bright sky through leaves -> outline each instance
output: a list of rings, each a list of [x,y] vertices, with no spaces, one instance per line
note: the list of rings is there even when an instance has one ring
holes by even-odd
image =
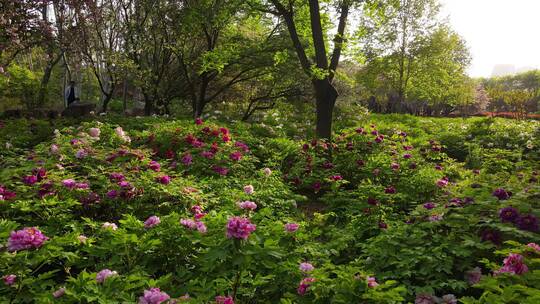
[[[491,75],[494,66],[498,64],[513,64],[517,69],[525,67],[533,67],[540,68],[540,41],[538,35],[540,28],[539,18],[540,8],[540,0],[442,0],[443,5],[442,16],[448,16],[454,29],[465,38],[473,56],[473,60],[468,73],[474,77],[486,77]]]

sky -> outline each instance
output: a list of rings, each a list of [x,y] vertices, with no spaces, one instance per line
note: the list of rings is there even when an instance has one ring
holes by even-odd
[[[465,39],[473,57],[472,63],[468,72],[471,77],[490,77],[494,66],[498,64],[512,64],[519,68],[528,66],[540,68],[540,0],[442,0],[442,17],[448,17],[453,28]]]

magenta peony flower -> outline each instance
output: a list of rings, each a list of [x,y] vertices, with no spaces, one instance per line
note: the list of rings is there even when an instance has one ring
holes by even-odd
[[[448,184],[448,180],[445,176],[444,178],[438,180],[436,184],[437,184],[438,187],[442,188],[447,186]]]
[[[88,133],[89,133],[90,136],[94,138],[98,138],[99,137],[101,132],[99,128],[90,128]]]
[[[284,226],[285,231],[291,233],[296,232],[298,230],[299,226],[299,224],[295,223],[286,223]]]
[[[158,182],[164,185],[168,185],[171,181],[171,177],[167,175],[162,175],[164,176],[160,176],[156,178],[157,182]]]
[[[188,153],[183,156],[181,160],[184,165],[188,166],[192,164],[193,163],[193,159],[192,155]]]
[[[374,198],[370,197],[368,197],[367,202],[369,205],[373,205],[374,206],[378,204],[378,200]]]
[[[150,216],[144,223],[144,227],[147,228],[151,228],[159,224],[160,224],[160,218],[156,216]]]
[[[109,178],[111,181],[120,182],[125,180],[125,177],[122,173],[118,173],[114,172],[109,175]]]
[[[396,192],[396,190],[394,186],[390,186],[386,188],[385,189],[385,193],[388,194],[395,194]]]
[[[245,185],[243,189],[245,193],[250,195],[254,193],[254,187],[251,185]]]
[[[213,165],[212,170],[220,175],[224,176],[227,175],[229,170],[226,168],[218,166],[214,166]]]
[[[65,296],[66,289],[63,287],[60,288],[52,293],[53,297],[55,298],[59,298],[63,296],[64,294]]]
[[[479,267],[475,267],[475,268],[471,270],[466,273],[466,278],[469,284],[472,285],[476,284],[480,281],[482,277],[482,273],[480,268]]]
[[[443,218],[443,216],[442,215],[434,214],[436,215],[432,215],[428,217],[428,220],[431,222],[437,222],[442,220]]]
[[[499,216],[502,222],[507,222],[516,223],[519,217],[519,213],[518,210],[510,206],[508,207],[506,207],[499,210]]]
[[[153,160],[148,164],[148,168],[151,170],[156,171],[154,172],[159,172],[161,168],[161,165],[156,161]]]
[[[34,227],[26,227],[21,230],[16,231],[12,231],[8,240],[8,251],[11,252],[41,247],[45,241],[47,241],[49,238],[43,234],[40,230]]]
[[[111,190],[107,192],[107,196],[109,199],[113,199],[117,197],[118,195],[118,191],[116,190]]]
[[[392,164],[391,162],[391,169],[395,171],[399,170],[400,166],[398,163],[393,162]]]
[[[314,271],[314,266],[312,264],[305,262],[301,263],[300,262],[299,268],[302,272],[307,273],[312,271],[313,269]]]
[[[242,209],[247,210],[255,210],[257,207],[256,203],[255,203],[251,201],[244,201],[242,202],[238,202],[238,206]]]
[[[139,297],[139,301],[138,304],[159,304],[164,302],[170,299],[170,297],[167,293],[163,292],[158,288],[150,288],[149,290],[145,290],[143,296]]]
[[[338,181],[343,180],[342,176],[340,175],[334,175],[329,178],[334,181]]]
[[[503,267],[498,270],[494,272],[495,275],[503,273],[516,274],[520,275],[521,274],[528,272],[528,267],[523,262],[523,256],[518,254],[510,253],[508,257],[504,259],[503,263]]]
[[[0,201],[3,201],[13,199],[16,195],[17,194],[8,190],[2,185],[0,183]]]
[[[108,269],[104,269],[99,272],[98,272],[96,276],[96,280],[98,283],[102,283],[108,278],[112,276],[114,276],[118,274],[116,271],[112,271]]]
[[[367,279],[367,284],[369,288],[373,288],[378,286],[379,285],[378,282],[377,282],[375,277],[372,277],[368,276]]]
[[[195,124],[197,125],[201,125],[203,124],[203,120],[199,117],[198,116],[195,120]]]
[[[211,159],[216,155],[213,152],[209,151],[203,151],[199,154],[203,157],[207,159]]]
[[[10,274],[5,276],[4,275],[3,280],[5,285],[10,286],[14,284],[16,280],[17,276],[13,274]]]
[[[233,217],[228,220],[228,222],[226,226],[227,230],[227,237],[230,238],[242,239],[246,240],[252,232],[256,230],[256,225],[252,224],[249,219],[241,217]]]
[[[432,202],[428,202],[426,203],[422,206],[426,209],[430,210],[436,207],[436,206],[437,205]]]
[[[66,179],[62,181],[62,185],[67,188],[69,189],[73,189],[75,188],[77,183],[76,182],[75,180],[71,179]]]
[[[242,153],[238,151],[231,153],[230,156],[229,156],[231,160],[236,161],[240,161],[242,157]]]
[[[491,230],[487,229],[489,230],[483,230],[481,234],[481,240],[484,241],[489,241],[497,245],[500,245],[502,242],[502,237],[500,232],[495,230]]]
[[[409,159],[413,156],[411,154],[407,153],[403,155],[403,158],[408,159]]]
[[[87,183],[76,183],[75,185],[75,189],[80,189],[82,190],[89,189],[89,184]]]
[[[228,296],[216,296],[215,298],[216,304],[234,304],[234,301],[232,297]]]
[[[24,176],[22,179],[23,183],[29,186],[34,185],[38,180],[37,176],[33,175],[27,175],[29,176]]]
[[[207,228],[203,222],[190,219],[181,219],[180,222],[183,226],[191,230],[196,230],[200,232],[201,233],[206,233],[207,229]]]
[[[303,296],[308,290],[308,289],[310,286],[315,280],[314,278],[305,278],[303,279],[302,279],[297,289],[297,292],[298,294]]]

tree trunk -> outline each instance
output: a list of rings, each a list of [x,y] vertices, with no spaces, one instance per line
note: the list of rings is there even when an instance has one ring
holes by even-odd
[[[314,80],[313,83],[315,91],[316,99],[316,134],[318,139],[322,139],[330,141],[332,133],[332,120],[334,107],[338,96],[338,92],[334,87],[327,78],[322,80]]]
[[[146,116],[153,114],[154,109],[153,105],[153,101],[151,100],[150,99],[147,93],[143,93],[145,104],[144,111]]]
[[[48,84],[54,67],[59,61],[62,57],[64,53],[60,53],[56,58],[52,59],[48,63],[44,71],[44,73],[41,81],[40,88],[37,101],[40,106],[44,104]]]

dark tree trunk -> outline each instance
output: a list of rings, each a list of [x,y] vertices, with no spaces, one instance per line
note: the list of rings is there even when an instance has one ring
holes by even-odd
[[[316,132],[317,138],[322,139],[331,140],[333,113],[334,108],[338,95],[337,91],[327,78],[322,80],[317,80],[313,81],[314,88],[316,97]]]
[[[152,115],[154,110],[153,101],[151,100],[150,99],[147,93],[143,93],[145,103],[144,112],[146,116]]]

